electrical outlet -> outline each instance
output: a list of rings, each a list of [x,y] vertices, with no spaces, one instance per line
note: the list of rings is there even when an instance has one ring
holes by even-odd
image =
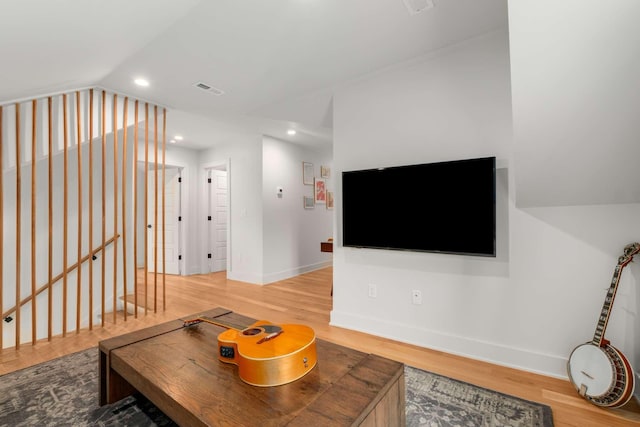
[[[377,286],[374,284],[369,284],[368,287],[368,296],[371,298],[376,298],[377,296]]]
[[[412,303],[416,305],[418,305],[422,304],[422,295],[420,290],[413,290],[412,293]]]

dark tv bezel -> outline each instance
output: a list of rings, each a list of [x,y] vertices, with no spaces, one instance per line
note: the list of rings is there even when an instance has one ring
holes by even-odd
[[[496,237],[497,231],[496,208],[496,156],[489,157],[484,157],[426,163],[412,164],[395,166],[344,171],[342,173],[342,182],[343,188],[342,195],[343,199],[342,206],[342,246],[352,248],[377,249],[410,252],[429,253],[435,253],[470,256],[481,257],[497,257],[497,246]],[[474,252],[450,250],[409,248],[392,246],[381,246],[369,244],[345,243],[344,237],[345,233],[344,208],[345,210],[344,195],[344,178],[346,174],[365,173],[375,173],[376,171],[400,169],[401,168],[439,166],[450,164],[452,165],[467,162],[475,162],[490,162],[492,171],[492,204],[493,234],[492,238],[493,242],[491,252],[479,251]]]

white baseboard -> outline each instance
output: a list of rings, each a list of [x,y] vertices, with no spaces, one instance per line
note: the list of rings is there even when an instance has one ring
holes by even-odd
[[[566,357],[557,356],[532,352],[525,349],[502,345],[495,343],[477,340],[467,337],[451,335],[413,325],[397,324],[380,320],[374,317],[356,316],[350,313],[339,312],[334,309],[331,313],[330,325],[358,331],[410,344],[465,357],[538,374],[564,379],[568,379],[566,371]]]
[[[263,275],[262,279],[262,283],[266,284],[278,281],[287,279],[306,273],[325,268],[332,265],[332,261],[326,261],[304,266],[300,266],[290,269],[278,272],[270,273]]]
[[[236,280],[259,285],[263,285],[282,280],[284,280],[306,273],[327,267],[332,265],[331,260],[310,265],[302,266],[297,267],[283,271],[261,275],[262,276],[252,273],[233,271],[227,270],[227,278],[231,280]]]

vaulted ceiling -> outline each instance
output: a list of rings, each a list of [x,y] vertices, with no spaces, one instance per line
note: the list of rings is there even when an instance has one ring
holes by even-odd
[[[326,146],[332,143],[332,89],[357,77],[507,25],[507,0],[111,0],[0,0],[0,57],[2,61],[0,84],[0,103],[86,87],[95,86],[166,106],[169,111],[168,134],[180,133],[185,136],[184,146],[197,149],[207,148],[224,141],[230,131],[258,132],[312,146]],[[151,82],[148,88],[140,88],[132,82],[137,77],[145,77]],[[225,93],[220,95],[194,87],[200,82]],[[285,133],[289,126],[299,131],[294,138]]]

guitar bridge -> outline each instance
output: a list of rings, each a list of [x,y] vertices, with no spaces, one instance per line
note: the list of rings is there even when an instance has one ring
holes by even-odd
[[[587,386],[584,384],[583,384],[580,386],[579,393],[582,397],[585,397],[587,390]]]

